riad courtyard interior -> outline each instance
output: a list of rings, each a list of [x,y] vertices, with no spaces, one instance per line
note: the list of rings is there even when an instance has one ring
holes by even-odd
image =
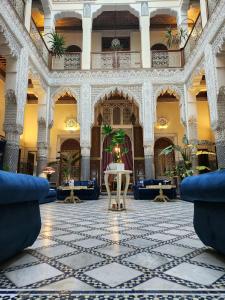
[[[225,299],[225,0],[142,0],[89,1],[77,0],[0,0],[0,300],[47,299],[77,299],[82,300],[141,299],[201,299],[206,300]]]

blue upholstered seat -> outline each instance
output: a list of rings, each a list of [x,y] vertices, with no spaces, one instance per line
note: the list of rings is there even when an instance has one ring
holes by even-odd
[[[146,180],[142,180],[135,182],[137,183],[133,186],[134,198],[137,200],[152,200],[157,196],[159,195],[159,190],[151,189],[146,189],[146,186],[151,185],[159,185],[159,183],[164,184],[170,184],[170,181],[166,180],[152,179],[144,179]],[[176,197],[176,188],[172,188],[169,190],[164,190],[164,194],[169,198],[171,199],[175,199]]]
[[[185,201],[192,202],[194,203],[194,227],[197,234],[204,244],[214,248],[225,255],[225,185],[225,170],[219,170],[219,171],[208,173],[202,175],[189,177],[183,180],[181,184],[181,199]]]
[[[39,206],[39,201],[45,198],[49,189],[49,185],[47,180],[40,178],[22,174],[16,174],[8,172],[0,171],[0,262],[12,256],[21,251],[25,248],[32,245],[36,239],[41,229],[41,222]]]

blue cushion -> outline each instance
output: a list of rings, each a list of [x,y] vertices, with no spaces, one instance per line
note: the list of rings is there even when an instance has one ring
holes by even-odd
[[[30,176],[30,175],[10,173],[11,172],[0,171],[0,204],[16,203],[20,202],[33,201],[37,200],[38,201],[46,197],[48,193],[49,189],[49,184],[47,180],[42,178]]]
[[[191,176],[184,179],[181,184],[181,199],[186,201],[193,202],[197,201],[208,202],[215,202],[220,203],[225,202],[225,170],[219,170],[217,171],[208,173],[196,176]]]

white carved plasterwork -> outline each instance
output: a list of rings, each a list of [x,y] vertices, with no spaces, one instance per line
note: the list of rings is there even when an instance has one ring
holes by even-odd
[[[160,95],[166,93],[166,92],[170,94],[175,96],[179,101],[180,107],[180,117],[182,124],[185,123],[186,118],[185,115],[185,105],[184,86],[182,85],[157,85],[159,86],[154,86],[154,90],[153,97],[154,105],[155,119],[156,121],[156,112],[157,100]]]
[[[216,68],[216,58],[213,52],[212,45],[208,44],[206,48],[205,49],[205,59],[207,62],[205,65],[206,84],[207,86],[207,95],[209,106],[211,123],[213,123],[217,120],[218,116],[217,111],[217,104],[218,86],[218,82]]]
[[[0,15],[0,32],[4,37],[9,48],[10,52],[10,54],[14,57],[18,57],[19,53],[20,53],[21,45],[20,45],[12,34],[10,30],[6,25],[4,21]]]
[[[202,74],[203,76],[205,72],[205,60],[203,57],[199,63],[198,63],[193,72],[188,80],[186,85],[188,89],[192,87],[195,83],[196,78],[198,77],[199,79],[200,80],[196,79],[198,80],[198,85],[200,85],[200,82],[202,78]]]
[[[143,129],[143,140],[144,146],[149,146],[153,144],[154,144],[154,130],[155,114],[154,110],[153,91],[153,87],[151,81],[147,81],[143,83],[142,90],[142,99],[143,103],[142,108],[143,123],[142,121]]]
[[[103,85],[99,86],[92,86],[91,92],[92,110],[92,124],[94,121],[94,107],[98,101],[102,99],[106,95],[108,95],[116,90],[120,93],[127,94],[130,98],[134,100],[134,102],[138,105],[139,109],[140,116],[140,121],[141,123],[143,119],[141,114],[142,106],[142,86],[140,85],[112,85],[108,86],[106,85]]]
[[[92,113],[91,98],[91,85],[87,83],[83,83],[81,87],[80,94],[80,100],[81,98],[80,105],[80,143],[81,147],[88,148],[92,147],[91,146],[91,117]]]
[[[33,84],[40,85],[41,89],[45,90],[46,91],[48,87],[47,83],[46,82],[39,72],[38,72],[36,68],[33,64],[29,62],[29,70],[28,75],[29,79],[31,79]]]
[[[222,50],[225,44],[225,25],[223,25],[223,26],[220,30],[213,42],[212,47],[213,45],[213,51],[214,55],[215,55],[219,54]]]

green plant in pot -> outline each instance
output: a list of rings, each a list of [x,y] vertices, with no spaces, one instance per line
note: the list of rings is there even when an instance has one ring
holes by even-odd
[[[113,160],[113,164],[111,164],[110,168],[116,169],[120,168],[119,169],[123,168],[124,170],[124,165],[122,159],[123,155],[127,154],[129,151],[125,146],[125,137],[126,135],[124,130],[123,129],[119,129],[113,130],[113,128],[109,125],[104,125],[102,129],[102,134],[106,137],[110,136],[111,138],[110,144],[104,149],[104,151],[112,154]],[[116,166],[115,164],[119,164],[121,166]]]
[[[190,143],[186,136],[187,135],[184,135],[183,140],[183,147],[182,147],[178,145],[171,145],[163,149],[160,153],[160,155],[168,155],[174,152],[180,153],[179,154],[181,158],[181,159],[173,169],[166,172],[165,175],[171,177],[178,177],[180,181],[181,180],[185,178],[185,177],[192,176],[199,172],[200,171],[207,171],[211,170],[208,167],[204,166],[193,165],[193,160],[199,156],[200,155],[204,154],[211,155],[215,155],[215,153],[213,152],[208,151],[204,150],[198,150],[197,148],[197,144]]]
[[[56,32],[53,32],[45,34],[45,36],[48,36],[48,41],[50,45],[50,49],[52,56],[59,57],[59,58],[63,56],[65,52],[65,42],[64,37]]]
[[[61,154],[62,170],[63,179],[67,182],[71,179],[72,175],[72,169],[75,164],[81,159],[81,157],[80,153],[75,153],[71,152],[73,153]]]

